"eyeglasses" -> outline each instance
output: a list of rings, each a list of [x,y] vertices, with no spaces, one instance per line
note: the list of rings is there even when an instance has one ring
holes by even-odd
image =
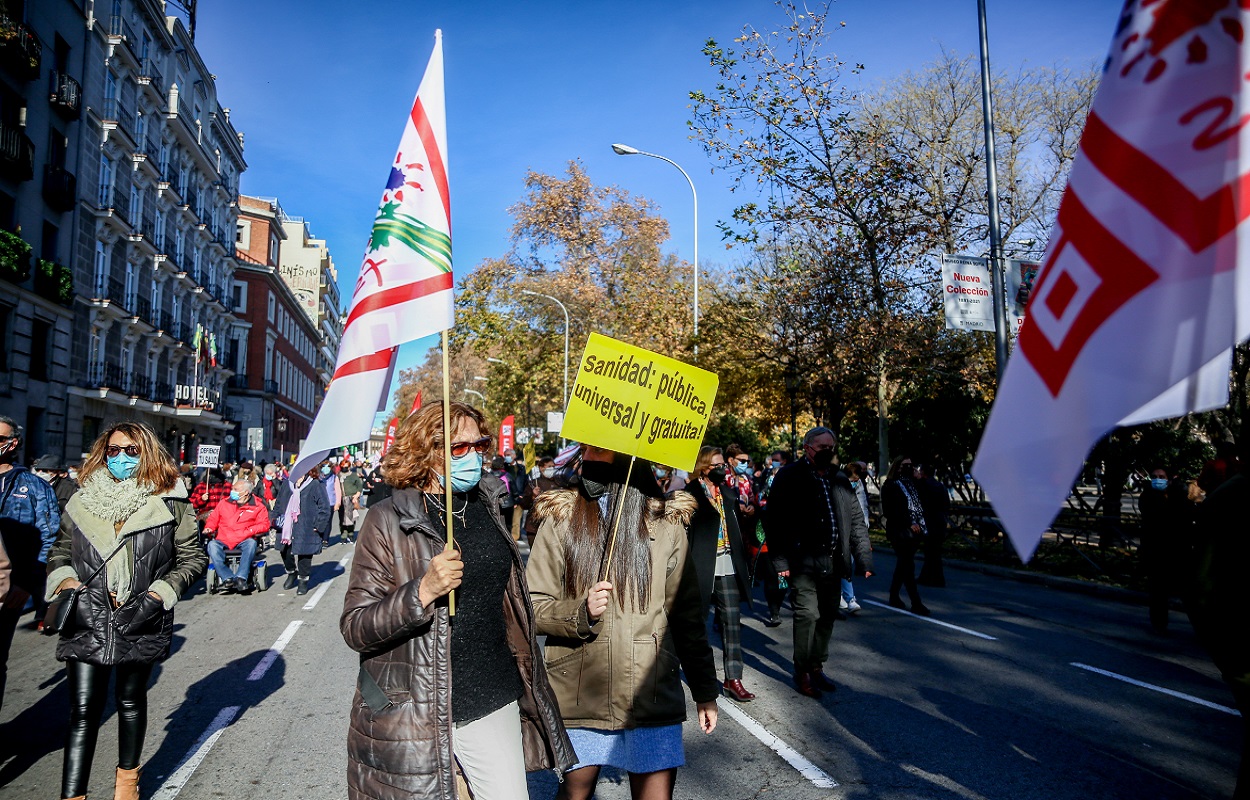
[[[6,442],[16,440],[20,437],[16,435],[10,435],[8,436],[0,436],[0,442]]]
[[[141,451],[138,445],[133,444],[124,447],[116,445],[108,445],[105,450],[106,457],[115,457],[123,451],[128,455],[132,457],[138,457]]]
[[[743,457],[741,458],[735,458],[735,461],[740,464],[748,464],[750,460],[749,457]]]
[[[471,448],[479,454],[485,454],[489,449],[493,439],[489,436],[485,436],[478,440],[471,442],[453,442],[450,447],[451,455],[456,458],[462,457],[468,453]]]

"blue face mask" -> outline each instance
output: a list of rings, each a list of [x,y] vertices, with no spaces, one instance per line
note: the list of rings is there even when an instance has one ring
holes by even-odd
[[[752,471],[749,463],[737,462],[734,467],[735,472],[740,475],[749,475]]]
[[[667,469],[655,469],[655,476],[659,479],[663,479],[667,477],[668,473]]]
[[[505,463],[510,465],[514,463],[514,457],[510,456],[506,456],[504,457]]]
[[[139,465],[140,459],[138,456],[131,456],[122,451],[116,456],[106,458],[106,465],[110,473],[118,480],[127,480],[131,478]]]
[[[229,496],[231,501],[238,502],[240,497],[237,491],[232,490]]]
[[[324,477],[330,475],[332,471],[330,466],[323,466],[321,469],[321,473]]]
[[[1166,490],[1168,487],[1168,480],[1165,478],[1152,478],[1151,483],[1152,488],[1159,490]]]
[[[478,484],[482,476],[483,455],[471,450],[467,454],[459,458],[453,457],[451,463],[451,482],[452,490],[456,492],[466,492]],[[438,476],[440,485],[444,482],[441,472]]]

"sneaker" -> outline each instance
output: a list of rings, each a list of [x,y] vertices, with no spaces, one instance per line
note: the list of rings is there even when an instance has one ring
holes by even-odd
[[[847,606],[847,611],[853,614],[860,612],[862,609],[861,605],[855,600],[851,600]]]
[[[844,611],[849,609],[849,605],[845,597],[841,597],[839,604],[839,609]]]

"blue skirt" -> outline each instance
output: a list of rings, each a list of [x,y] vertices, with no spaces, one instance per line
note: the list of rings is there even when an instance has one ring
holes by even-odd
[[[573,769],[588,766],[611,766],[632,773],[642,774],[684,766],[684,753],[681,724],[664,726],[644,727],[622,730],[604,730],[584,728],[568,728],[567,732],[577,754],[578,762]]]

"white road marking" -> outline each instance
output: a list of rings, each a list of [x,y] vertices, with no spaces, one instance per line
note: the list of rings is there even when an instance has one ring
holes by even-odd
[[[239,706],[222,708],[210,725],[188,752],[174,772],[152,796],[151,800],[172,800],[176,798],[222,734],[226,727],[230,725],[241,710]]]
[[[806,779],[818,788],[834,788],[839,785],[834,779],[787,744],[770,732],[765,727],[748,715],[732,702],[719,703],[719,712],[730,716],[757,739],[775,752],[794,768]]]
[[[1205,700],[1188,694],[1147,683],[1115,673],[1077,662],[1069,662],[1071,666],[1133,685],[1138,687],[1147,689],[1235,716],[1241,716],[1240,712],[1236,709]]]
[[[903,614],[924,621],[989,641],[997,641],[996,637],[929,617],[925,617],[914,614],[908,610],[896,608],[885,603],[861,597],[858,601],[891,611]]]
[[[313,610],[328,590],[337,575],[320,585],[303,607],[306,611]],[[338,562],[340,567],[344,570],[353,556],[349,553]]]
[[[302,620],[295,620],[290,623],[281,635],[263,657],[247,678],[248,681],[257,681],[263,678],[266,673],[289,643],[302,624]]]

